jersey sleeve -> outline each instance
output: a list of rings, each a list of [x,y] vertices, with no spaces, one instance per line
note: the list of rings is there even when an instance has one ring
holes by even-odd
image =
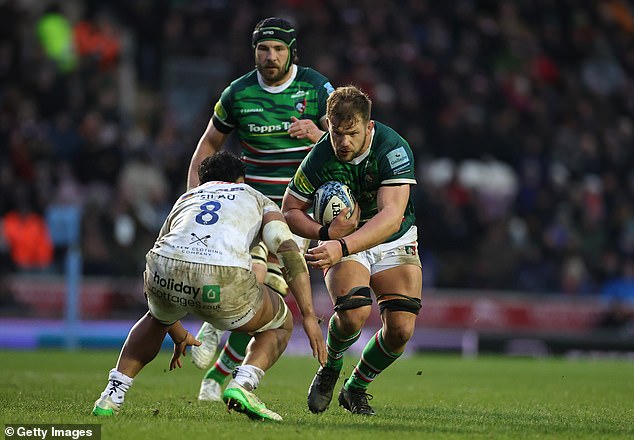
[[[319,118],[325,117],[326,113],[326,106],[327,100],[330,95],[334,90],[334,89],[330,82],[326,77],[322,77],[324,81],[321,85],[317,90],[317,95]]]
[[[231,86],[230,84],[222,93],[220,98],[214,107],[214,111],[212,121],[214,125],[221,133],[228,134],[237,126],[237,120],[234,118],[232,110],[232,101],[233,103]]]
[[[317,150],[317,145],[304,159],[293,176],[288,185],[288,192],[295,197],[300,200],[307,203],[312,203],[316,189],[320,187],[323,182],[319,174],[315,169],[314,164],[314,154]]]
[[[277,204],[267,197],[263,195],[262,196],[262,201],[263,205],[262,210],[263,214],[270,212],[277,212],[281,214],[281,210]]]
[[[386,148],[378,158],[378,164],[381,181],[381,185],[387,185],[416,184],[416,180],[413,153],[409,145],[404,139],[400,138],[399,140]]]

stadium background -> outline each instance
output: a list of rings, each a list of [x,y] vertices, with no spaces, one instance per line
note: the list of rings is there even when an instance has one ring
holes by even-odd
[[[55,346],[65,342],[70,321],[81,345],[118,345],[132,321],[144,311],[140,277],[145,255],[175,197],[184,190],[187,164],[221,90],[232,80],[254,67],[249,35],[259,18],[278,14],[297,24],[300,64],[316,68],[336,85],[357,84],[374,99],[373,117],[397,129],[410,143],[416,155],[419,185],[414,189],[424,270],[425,302],[414,349],[498,350],[520,354],[634,351],[634,11],[627,1],[357,1],[110,1],[14,1],[0,1],[0,318],[0,345],[7,347]],[[77,316],[69,317],[66,298],[70,286],[66,271],[80,260],[81,266]],[[314,284],[319,310],[328,315],[331,309],[319,274],[314,275]],[[64,221],[79,212],[76,241]],[[25,255],[18,251],[32,246],[38,251]]]

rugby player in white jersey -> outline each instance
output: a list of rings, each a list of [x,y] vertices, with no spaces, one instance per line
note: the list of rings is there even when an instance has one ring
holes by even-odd
[[[326,350],[318,320],[314,313],[308,272],[305,261],[277,205],[244,182],[245,166],[237,156],[221,151],[203,160],[199,168],[200,185],[184,193],[175,203],[162,228],[154,245],[147,255],[144,276],[144,288],[149,310],[132,328],[123,346],[116,366],[110,371],[107,386],[93,407],[93,415],[105,416],[117,413],[133,380],[143,367],[156,357],[168,332],[174,342],[174,353],[170,362],[170,370],[181,366],[180,356],[185,355],[186,347],[201,344],[183,328],[180,320],[191,314],[221,330],[229,330],[253,335],[254,339],[222,396],[229,409],[244,413],[255,419],[281,420],[280,416],[266,407],[253,392],[266,372],[277,360],[285,349],[292,332],[293,319],[281,295],[257,281],[252,268],[250,249],[255,241],[263,240],[268,248],[276,254],[284,269],[284,274],[302,314],[304,328],[314,355],[323,366],[326,359]]]

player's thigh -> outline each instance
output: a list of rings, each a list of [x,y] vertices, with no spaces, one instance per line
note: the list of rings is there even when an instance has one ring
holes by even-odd
[[[367,268],[359,262],[353,261],[343,261],[329,268],[325,276],[325,284],[334,304],[337,298],[348,294],[352,288],[363,286],[369,286],[370,280],[370,274]]]
[[[249,322],[236,330],[242,332],[260,332],[272,329],[282,329],[291,332],[293,327],[292,316],[282,297],[276,292],[266,286],[262,285],[263,297],[261,305],[256,314]]]
[[[369,281],[370,275],[368,269],[362,264],[353,260],[347,260],[339,263],[329,269],[326,275],[326,284],[333,303],[337,312],[337,316],[344,323],[344,330],[355,331],[362,326],[369,316],[371,312],[371,299],[369,289]]]
[[[377,296],[384,295],[397,294],[420,299],[422,294],[422,271],[419,266],[412,264],[406,264],[397,266],[373,274],[370,281],[370,285]]]

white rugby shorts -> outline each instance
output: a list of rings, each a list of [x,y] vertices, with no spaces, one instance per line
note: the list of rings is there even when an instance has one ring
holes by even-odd
[[[422,267],[419,255],[418,256],[417,227],[414,225],[402,236],[396,240],[378,245],[367,250],[355,253],[341,259],[340,261],[356,261],[363,265],[372,275],[385,270],[407,264],[413,264]]]
[[[144,274],[144,290],[151,315],[164,324],[171,324],[190,314],[210,323],[217,329],[230,330],[240,327],[250,321],[263,304],[263,291],[253,272],[242,268],[212,265],[182,261],[162,256],[150,251],[146,256],[146,268]]]

